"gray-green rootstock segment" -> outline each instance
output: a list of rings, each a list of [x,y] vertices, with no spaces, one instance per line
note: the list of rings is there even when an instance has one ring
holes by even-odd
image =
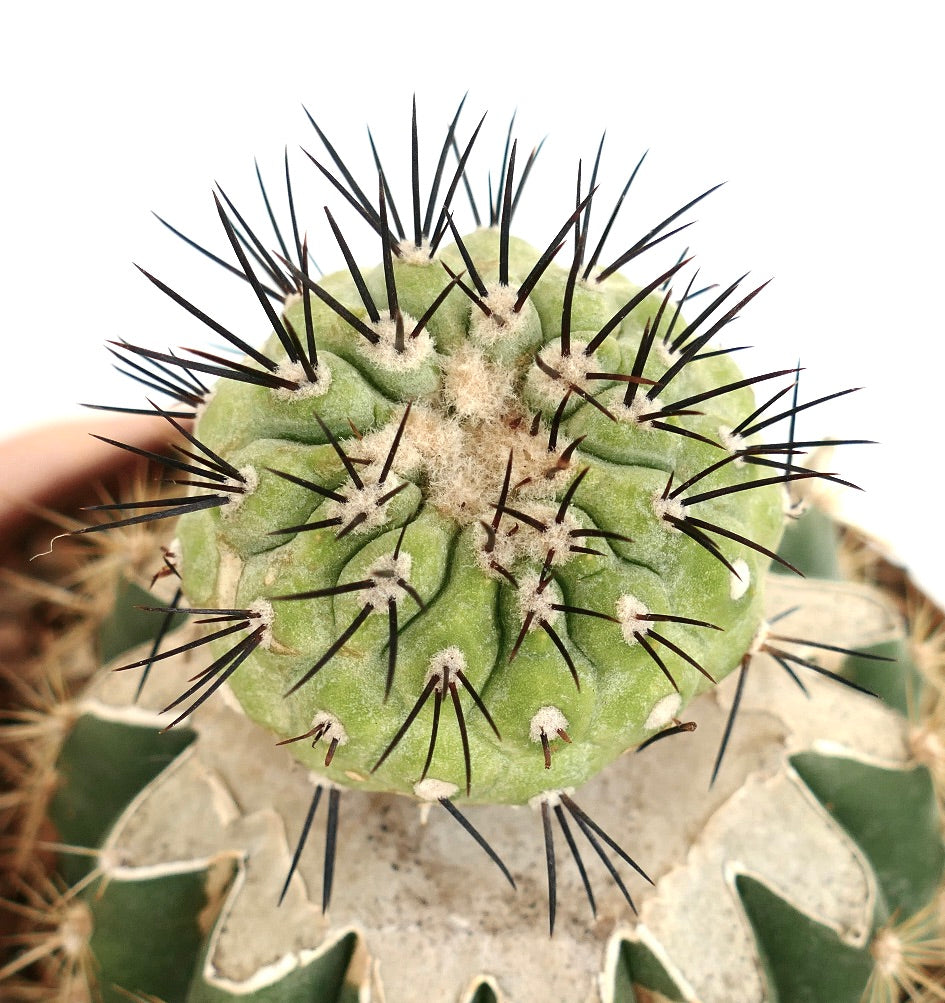
[[[945,862],[938,803],[928,770],[921,766],[910,769],[885,769],[850,758],[810,753],[794,755],[790,762],[821,805],[839,822],[863,852],[877,881],[878,895],[872,934],[892,919],[900,924],[931,903],[941,883]],[[770,1000],[810,1003],[859,1003],[875,963],[870,951],[871,935],[863,947],[850,946],[833,929],[802,913],[749,874],[735,877],[735,888],[753,930],[764,967]],[[616,979],[643,985],[673,1000],[687,999],[651,951],[639,941],[625,943]]]
[[[314,958],[246,995],[207,981],[203,974],[213,930],[236,875],[236,857],[224,854],[214,861],[164,868],[160,874],[107,869],[81,889],[79,900],[89,911],[91,930],[88,946],[92,959],[96,990],[103,1003],[127,1003],[130,993],[145,993],[166,1003],[224,1003],[238,998],[263,1003],[291,1000],[301,1003],[346,1003],[357,998],[356,991],[344,981],[355,944],[354,934],[342,938]],[[105,843],[114,823],[133,801],[197,736],[188,729],[163,733],[152,727],[111,720],[91,711],[78,716],[66,738],[57,761],[58,785],[49,811],[61,844],[96,851]],[[101,865],[94,853],[63,852],[58,863],[61,876],[74,885]]]
[[[213,925],[233,877],[234,861],[221,860],[210,866],[197,864],[162,874],[110,876],[94,882],[81,894],[92,915],[94,930],[90,943],[105,1001],[126,999],[119,989],[151,993],[163,1000],[186,1000],[190,1003],[219,1003],[232,998],[226,989],[205,982],[201,973]],[[925,769],[888,770],[843,757],[807,753],[794,756],[791,762],[813,794],[858,844],[876,877],[879,893],[874,926],[906,919],[929,903],[942,878],[944,857],[935,792]],[[844,943],[833,930],[798,912],[756,880],[741,875],[735,882],[764,960],[772,998],[843,1003],[858,1001],[873,965],[867,946],[858,949]],[[104,840],[113,820],[173,757],[167,750],[156,758],[157,745],[175,741],[173,733],[161,735],[151,728],[111,721],[90,713],[79,718],[61,753],[58,769],[63,779],[63,804],[82,799],[110,820],[102,831],[92,832],[59,807],[57,815],[61,838],[95,850]],[[296,998],[317,1003],[335,1003],[353,990],[343,980],[355,944],[349,936],[313,961],[260,988],[248,997],[256,1001]],[[616,1001],[631,1002],[634,982],[679,1000],[685,998],[644,943],[626,942],[614,972]],[[95,784],[93,793],[76,778],[95,777],[103,760],[113,765],[111,782]],[[180,732],[175,747],[180,754],[192,736]]]

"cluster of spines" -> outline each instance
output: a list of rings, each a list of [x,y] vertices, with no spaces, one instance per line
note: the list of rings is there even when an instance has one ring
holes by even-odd
[[[92,524],[65,534],[75,536],[170,518],[205,509],[225,506],[248,493],[251,487],[247,476],[200,440],[177,419],[183,416],[169,413],[152,403],[152,411],[146,413],[160,416],[181,436],[195,448],[197,452],[174,442],[170,447],[177,456],[161,454],[99,435],[93,436],[108,444],[158,464],[170,472],[191,476],[166,478],[166,483],[208,493],[190,493],[177,497],[106,503],[85,507],[86,512],[119,512],[145,509],[140,514],[121,517],[108,522]]]
[[[236,609],[186,607],[179,604],[183,593],[178,589],[171,604],[167,606],[144,607],[146,611],[164,614],[164,620],[151,651],[147,657],[118,667],[117,672],[142,667],[147,674],[155,661],[180,655],[206,644],[212,644],[233,634],[248,630],[233,646],[190,679],[193,685],[163,709],[161,713],[167,713],[191,698],[195,698],[164,730],[172,728],[189,716],[216,691],[255,650],[267,643],[271,617],[258,604],[252,608]],[[181,614],[199,617],[195,622],[202,625],[222,623],[227,625],[180,646],[158,653],[160,642],[173,617]]]
[[[881,662],[895,662],[896,659],[868,652],[857,651],[811,639],[775,633],[770,628],[797,610],[793,607],[778,614],[762,625],[752,645],[741,659],[731,707],[725,725],[710,778],[710,786],[715,783],[731,738],[736,718],[740,707],[749,670],[757,653],[767,654],[779,665],[806,696],[810,694],[802,679],[791,665],[800,666],[866,695],[876,698],[877,694],[840,674],[832,671],[812,660],[783,647],[784,644],[814,649]]]
[[[133,379],[173,399],[181,410],[110,408],[117,411],[160,415],[198,451],[175,445],[179,457],[161,456],[124,443],[105,440],[198,480],[171,479],[173,483],[209,492],[180,498],[94,506],[98,511],[149,510],[77,531],[91,532],[225,505],[247,491],[244,475],[199,441],[180,421],[195,416],[210,393],[198,373],[291,392],[318,379],[316,338],[308,293],[316,296],[373,345],[381,317],[342,234],[326,207],[327,218],[371,323],[364,322],[310,277],[307,239],[300,236],[286,156],[286,183],[296,264],[283,237],[257,167],[265,207],[282,254],[268,252],[223,191],[214,200],[238,269],[166,224],[191,246],[249,283],[297,376],[220,324],[150,273],[141,271],[159,289],[256,364],[248,365],[190,348],[194,360],[117,341],[112,349]],[[409,244],[372,140],[378,176],[377,209],[364,193],[317,124],[311,120],[343,181],[308,153],[309,159],[381,237],[388,314],[396,326],[396,350],[421,332],[455,284],[488,317],[488,290],[452,220],[451,202],[462,180],[476,221],[482,221],[464,170],[482,121],[461,153],[455,133],[462,102],[444,139],[425,212],[421,211],[416,107],[411,118],[413,246],[433,258],[446,233],[452,232],[472,286],[456,273],[409,334],[398,306],[392,262]],[[706,349],[710,341],[764,286],[758,286],[716,320],[707,323],[743,280],[739,279],[717,296],[693,321],[676,332],[682,305],[707,290],[693,291],[694,275],[661,336],[670,363],[656,382],[641,375],[671,299],[670,281],[690,259],[683,258],[629,300],[581,351],[588,359],[633,309],[658,288],[665,292],[656,317],[649,319],[629,374],[587,371],[585,380],[626,383],[623,405],[636,411],[636,421],[725,448],[702,435],[668,421],[691,414],[705,400],[796,371],[783,369],[664,404],[655,402],[688,363],[737,349]],[[799,405],[795,378],[793,407],[775,415],[764,414],[790,387],[782,389],[731,431],[733,441],[745,440],[784,418],[792,421],[788,442],[738,448],[673,489],[672,473],[663,494],[663,519],[707,550],[738,576],[710,535],[720,535],[781,561],[777,555],[736,532],[691,516],[689,507],[725,493],[812,477],[839,478],[798,467],[794,457],[819,443],[794,440],[794,419],[800,411],[851,390]],[[170,606],[153,608],[165,617],[149,658],[121,667],[149,669],[155,661],[246,630],[244,637],[190,681],[195,683],[165,710],[194,698],[168,727],[181,722],[211,695],[267,637],[257,609],[221,610],[182,607],[179,588]],[[559,348],[562,358],[572,355],[570,309],[577,281],[603,281],[624,264],[689,226],[667,227],[718,187],[711,188],[666,217],[608,265],[598,268],[606,239],[644,158],[635,166],[592,253],[585,258],[590,217],[603,141],[594,163],[588,194],[583,194],[579,167],[575,208],[516,291],[515,310],[519,310],[573,228],[575,250],[565,289]],[[381,767],[432,695],[435,715],[422,780],[432,760],[442,699],[450,693],[463,741],[467,797],[471,787],[471,766],[457,684],[464,686],[499,738],[489,712],[461,670],[431,674],[418,700],[372,770]],[[533,150],[515,187],[516,148],[510,129],[496,196],[489,185],[489,222],[499,230],[499,283],[508,286],[511,220],[539,148]],[[632,900],[594,836],[594,832],[643,875],[638,866],[563,793],[552,807],[578,866],[593,911],[595,899],[562,810],[564,805],[602,858],[632,907]],[[509,503],[512,455],[492,523],[484,522],[486,563],[517,591],[521,586],[514,572],[491,558],[503,515],[541,531],[548,527]],[[647,611],[633,635],[677,690],[678,685],[648,638],[669,648],[711,681],[708,671],[683,650],[648,625],[661,620],[713,628],[712,623]],[[755,463],[778,469],[772,477],[684,496],[700,479],[730,462]],[[533,361],[548,377],[566,384],[550,425],[548,451],[555,455],[560,426],[569,398],[575,394],[614,421],[615,415],[583,387],[567,380],[538,353]],[[203,623],[227,623],[205,637],[158,655],[162,637],[176,612],[205,617]],[[369,602],[322,656],[286,693],[292,694],[323,668],[359,628],[375,606]],[[330,787],[323,906],[330,896],[338,813],[338,790]],[[388,597],[388,667],[383,698],[389,695],[396,665],[398,624],[396,599]],[[541,802],[548,868],[552,927],[555,907],[554,853],[548,799]],[[375,588],[373,578],[319,590],[273,597],[274,601],[321,597]],[[772,635],[758,648],[771,654],[802,685],[787,663],[794,662],[833,677],[832,673],[770,644],[770,640],[797,641]],[[304,304],[305,332],[298,332],[272,305],[299,294]],[[512,880],[499,858],[448,798],[439,798],[446,808]],[[355,520],[332,519],[273,531],[281,535],[332,525],[341,537],[355,528]],[[324,434],[340,457],[356,491],[363,487],[354,462],[323,423]],[[712,775],[716,775],[729,737],[751,655],[742,662],[735,702]],[[566,646],[548,622],[536,618],[563,657],[578,689],[581,682]],[[348,497],[286,472],[269,471],[339,503]],[[583,437],[578,437],[556,456],[548,476],[568,467]],[[294,871],[322,793],[318,786],[289,872]],[[385,483],[411,407],[408,403],[378,483]],[[437,196],[450,150],[458,162],[437,212]],[[556,611],[620,620],[601,612],[553,602]],[[542,592],[552,579],[553,552],[549,551],[535,589]],[[559,523],[587,469],[570,483],[555,519]],[[642,743],[692,730],[693,724],[676,722]],[[535,616],[528,613],[510,656],[513,660]],[[574,537],[607,536],[628,541],[618,534],[582,529]],[[402,578],[401,589],[423,609],[423,600]],[[551,766],[549,737],[541,732],[545,767]],[[318,728],[285,742],[324,736]],[[599,553],[583,544],[571,544],[573,553]],[[407,485],[401,483],[379,499],[382,504]],[[537,435],[543,415],[537,413],[531,431]],[[325,758],[329,764],[337,744],[335,739]],[[267,278],[257,276],[250,258]]]
[[[271,473],[323,497],[340,504],[349,502],[352,495],[365,490],[365,484],[355,468],[356,459],[348,454],[316,412],[315,417],[326,438],[340,459],[353,484],[353,490],[349,495],[329,489],[310,480],[272,468],[265,468]],[[271,535],[284,535],[316,530],[328,527],[340,526],[335,539],[341,539],[359,527],[369,516],[362,510],[346,521],[343,517],[337,516],[272,531]],[[384,486],[390,473],[410,412],[412,403],[408,402],[377,480],[374,486]],[[404,481],[383,493],[372,502],[376,507],[381,508],[408,486],[408,482]],[[315,598],[310,594],[283,598]]]
[[[549,934],[553,934],[556,915],[557,893],[557,863],[551,817],[552,810],[565,838],[570,853],[578,869],[593,916],[597,915],[596,904],[588,875],[577,844],[572,834],[563,808],[567,810],[600,859],[627,902],[632,911],[637,912],[634,902],[619,873],[607,854],[604,845],[612,850],[647,882],[653,884],[652,880],[640,866],[564,791],[552,791],[539,797],[539,805],[542,819],[549,901]]]
[[[464,672],[461,656],[457,658],[452,652],[445,652],[440,664],[432,668],[422,691],[403,723],[371,769],[372,775],[381,766],[402,739],[432,695],[434,699],[434,709],[427,755],[420,775],[419,783],[426,779],[431,765],[436,745],[441,706],[445,695],[449,694],[453,707],[462,743],[465,774],[465,789],[467,798],[471,793],[471,765],[470,750],[465,718],[459,696],[458,685],[462,686],[471,697],[499,741],[501,737],[499,730],[481,697]]]

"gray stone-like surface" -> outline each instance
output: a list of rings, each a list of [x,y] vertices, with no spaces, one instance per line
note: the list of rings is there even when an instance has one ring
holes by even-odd
[[[276,904],[313,792],[313,778],[219,693],[192,716],[201,738],[126,811],[109,838],[106,857],[128,868],[162,868],[228,854],[238,856],[242,866],[218,925],[205,977],[236,991],[274,980],[352,927],[362,935],[367,955],[360,951],[349,977],[363,980],[362,998],[398,1003],[416,999],[465,999],[479,975],[492,976],[502,999],[523,1003],[537,999],[596,1000],[610,992],[601,974],[611,937],[629,929],[670,958],[681,981],[701,1003],[756,1003],[764,998],[754,942],[733,895],[734,871],[747,870],[853,941],[865,934],[875,893],[870,875],[855,848],[827,817],[789,768],[787,754],[820,746],[892,765],[905,761],[902,720],[877,702],[802,669],[810,700],[771,659],[761,654],[752,666],[735,732],[718,780],[710,790],[709,778],[733,692],[734,677],[690,707],[682,718],[698,721],[697,731],[657,743],[639,755],[626,754],[573,797],[655,880],[652,889],[624,863],[619,868],[641,914],[636,920],[588,843],[580,844],[597,900],[597,919],[592,919],[579,876],[557,827],[558,913],[554,939],[548,937],[546,878],[540,816],[530,808],[472,807],[462,809],[503,858],[517,881],[517,892],[438,804],[427,810],[406,799],[345,791],[341,799],[339,839],[332,904],[327,917],[320,912],[325,799],[283,906]],[[895,635],[900,626],[873,592],[864,588],[772,578],[769,615],[800,605],[776,630],[841,645],[873,643]],[[89,691],[86,706],[153,720],[201,665],[199,653],[155,665],[142,705],[128,711],[136,682],[131,673],[105,673]]]

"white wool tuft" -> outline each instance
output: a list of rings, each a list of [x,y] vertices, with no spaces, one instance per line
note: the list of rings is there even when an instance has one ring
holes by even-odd
[[[301,363],[295,362],[291,363],[287,362],[279,366],[274,375],[280,378],[296,382],[299,386],[295,389],[278,387],[271,390],[276,399],[282,401],[290,401],[321,397],[327,392],[331,385],[332,375],[328,367],[321,363],[315,370],[316,379],[313,383],[307,377]]]
[[[747,592],[751,583],[751,574],[749,566],[744,559],[740,558],[732,562],[732,566],[738,575],[730,574],[730,596],[733,601],[741,599]]]
[[[358,347],[361,353],[374,364],[388,371],[402,373],[417,369],[434,353],[433,342],[426,330],[421,331],[415,338],[409,336],[416,326],[417,320],[403,313],[404,343],[403,351],[398,352],[396,348],[396,321],[389,317],[384,317],[372,327],[381,339],[375,344],[363,338],[358,340]]]
[[[676,527],[665,521],[666,516],[674,517],[681,520],[685,518],[687,514],[685,505],[677,498],[662,498],[662,492],[659,492],[654,495],[653,504],[653,508],[657,516],[664,524],[664,528],[677,532],[680,532]]]
[[[458,786],[452,783],[432,778],[427,778],[414,785],[413,791],[417,797],[426,802],[438,801],[444,798],[450,798],[458,792]]]
[[[655,731],[667,726],[674,720],[681,706],[681,698],[679,694],[673,693],[662,698],[655,703],[646,719],[644,727],[648,730]]]
[[[515,312],[514,308],[518,295],[517,290],[510,286],[494,283],[487,286],[487,294],[483,301],[491,312],[491,316],[486,317],[478,307],[473,307],[471,315],[470,336],[481,344],[490,346],[500,341],[513,339],[524,323],[524,311]]]
[[[272,630],[275,614],[272,604],[264,598],[258,598],[248,608],[249,612],[254,615],[260,625],[265,627],[259,646],[264,650],[269,650],[273,641]]]
[[[540,742],[543,733],[546,738],[556,735],[558,731],[567,731],[569,722],[562,712],[554,706],[543,706],[537,711],[530,721],[529,737],[532,742]]]
[[[324,510],[328,518],[339,518],[343,526],[360,516],[364,516],[351,532],[357,536],[371,531],[387,523],[387,507],[390,500],[379,504],[379,499],[401,483],[398,478],[389,474],[384,484],[373,483],[364,483],[362,488],[356,488],[353,484],[344,488],[347,492],[345,501],[339,502],[330,499],[325,503]]]
[[[620,622],[622,636],[628,645],[633,645],[637,643],[636,633],[647,635],[650,629],[650,621],[641,618],[650,613],[649,609],[641,600],[630,594],[624,594],[619,597],[616,603],[616,615]]]
[[[339,746],[347,744],[349,739],[346,730],[336,716],[326,711],[318,711],[314,715],[310,726],[312,730],[319,728],[323,729],[322,739],[328,742],[336,741]]]
[[[565,795],[569,796],[573,794],[575,788],[569,787],[568,788],[552,789],[546,790],[528,800],[528,806],[535,810],[541,810],[542,804],[547,804],[549,808],[553,808],[561,804],[561,796]]]
[[[542,622],[553,625],[560,613],[552,608],[552,603],[556,601],[553,583],[548,583],[540,594],[537,590],[540,577],[536,574],[532,573],[524,576],[520,579],[520,587],[517,594],[520,620],[524,623],[529,613],[534,614],[528,631],[532,630]]]
[[[232,478],[227,478],[226,484],[241,489],[231,493],[229,499],[220,509],[222,518],[231,515],[241,507],[246,498],[254,493],[259,483],[259,476],[255,467],[248,465],[238,469],[243,481]]]
[[[621,402],[607,405],[618,421],[631,422],[641,425],[645,424],[642,420],[644,415],[652,414],[656,415],[664,406],[659,397],[652,399],[647,397],[643,387],[640,387],[630,406]]]
[[[368,576],[375,580],[375,585],[364,593],[365,601],[375,609],[386,607],[389,599],[399,599],[406,594],[406,590],[398,582],[398,578],[408,582],[412,565],[412,556],[408,553],[402,550],[395,560],[393,553],[376,560],[368,570]]]
[[[451,676],[457,671],[465,672],[467,665],[466,659],[462,651],[457,646],[451,646],[437,652],[432,656],[424,682],[427,684],[433,677],[438,677],[440,682],[437,688],[442,693],[447,689],[447,681],[453,682]]]

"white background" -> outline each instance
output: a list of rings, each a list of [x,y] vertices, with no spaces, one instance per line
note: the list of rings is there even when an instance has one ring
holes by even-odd
[[[250,340],[263,337],[266,321],[246,287],[205,263],[156,222],[150,209],[221,253],[226,245],[209,196],[215,179],[262,229],[264,219],[252,168],[255,154],[279,204],[282,150],[288,145],[314,257],[328,271],[341,261],[320,210],[329,193],[298,148],[319,151],[303,102],[363,178],[371,177],[365,125],[371,123],[389,173],[407,179],[410,95],[417,94],[426,179],[454,106],[468,89],[464,136],[490,110],[471,170],[480,180],[497,163],[508,117],[518,108],[516,133],[526,148],[548,135],[515,229],[538,244],[548,240],[568,211],[578,156],[588,163],[607,128],[598,225],[639,155],[651,150],[610,247],[615,253],[676,207],[719,180],[728,183],[689,216],[699,221],[686,235],[707,281],[726,283],[750,268],[749,280],[776,279],[731,329],[730,342],[757,346],[741,356],[753,371],[803,364],[802,396],[807,399],[855,385],[866,389],[806,416],[798,435],[870,438],[882,445],[844,449],[837,468],[867,491],[844,500],[853,518],[885,538],[940,600],[945,598],[940,471],[945,423],[939,418],[945,367],[939,286],[942,269],[942,6],[938,3],[668,3],[562,6],[500,4],[356,3],[312,3],[17,4],[4,17],[0,78],[3,107],[2,210],[3,342],[0,435],[80,411],[78,401],[139,405],[142,392],[112,371],[103,341],[123,337],[158,349],[213,339],[131,267],[136,260]],[[342,206],[335,215],[354,242],[379,257],[362,223]],[[663,258],[638,261],[632,277],[647,281]]]

